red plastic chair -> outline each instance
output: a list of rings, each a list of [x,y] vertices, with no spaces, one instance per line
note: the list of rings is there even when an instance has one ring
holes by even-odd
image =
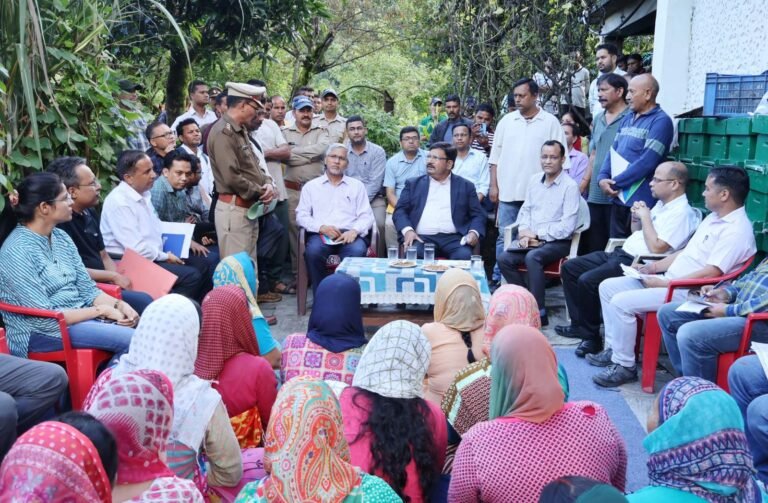
[[[750,353],[749,344],[751,340],[752,330],[755,322],[760,321],[768,321],[768,311],[761,313],[753,313],[748,315],[739,346],[736,352],[722,353],[718,356],[718,363],[716,379],[716,384],[727,392],[729,392],[728,379],[728,373],[730,368],[736,360]]]
[[[93,349],[76,349],[71,346],[67,325],[61,312],[12,305],[0,302],[0,311],[38,317],[55,319],[58,324],[62,339],[63,350],[48,352],[27,353],[30,360],[63,363],[66,369],[69,381],[70,393],[73,410],[80,410],[88,392],[95,381],[97,368],[112,357],[112,353],[105,351]],[[101,290],[116,298],[121,298],[120,288],[114,285],[96,284]]]
[[[642,389],[647,393],[654,393],[655,377],[662,337],[656,311],[652,311],[645,314],[645,322],[638,316],[636,345],[639,346],[640,337],[643,333],[643,325],[645,325],[645,335],[643,345],[642,372],[641,383]],[[670,281],[664,303],[670,303],[675,290],[683,288],[687,289],[714,284],[723,281],[727,281],[735,278],[745,271],[753,262],[755,256],[751,256],[738,270],[731,273],[712,278],[684,279]]]
[[[10,351],[7,342],[4,328],[0,328],[0,354],[3,354],[10,355]]]
[[[296,291],[297,301],[297,310],[299,315],[302,316],[306,314],[307,295],[310,284],[310,280],[304,257],[306,245],[306,230],[303,228],[299,228],[299,233],[297,275]],[[372,226],[371,242],[367,252],[367,257],[377,257],[377,249],[379,237],[377,225]],[[327,260],[326,265],[326,270],[333,273],[340,263],[340,257],[337,255],[330,255]]]

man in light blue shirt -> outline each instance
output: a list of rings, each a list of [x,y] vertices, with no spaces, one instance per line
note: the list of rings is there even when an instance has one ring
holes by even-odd
[[[452,170],[453,174],[460,176],[466,179],[474,184],[477,191],[478,199],[482,202],[488,194],[490,179],[490,174],[488,166],[488,157],[479,151],[471,148],[472,136],[469,126],[464,124],[460,124],[453,127],[453,144],[457,151],[457,157]]]
[[[383,187],[385,188],[388,205],[385,226],[385,238],[387,246],[393,246],[398,245],[397,233],[392,218],[392,214],[407,180],[419,176],[426,174],[426,151],[420,149],[420,138],[418,129],[412,126],[408,126],[401,129],[400,134],[400,142],[402,150],[390,158],[386,164]]]

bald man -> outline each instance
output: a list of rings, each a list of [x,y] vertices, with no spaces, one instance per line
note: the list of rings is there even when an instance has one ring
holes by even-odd
[[[612,198],[612,203],[609,234],[611,238],[627,238],[631,233],[631,210],[635,202],[643,201],[649,208],[654,205],[654,199],[649,185],[655,170],[666,158],[673,138],[673,124],[671,119],[655,101],[660,88],[657,81],[650,73],[634,77],[629,83],[627,98],[631,112],[625,116],[620,125],[609,155],[606,157],[598,177],[600,189],[608,196]]]
[[[556,332],[563,336],[583,339],[575,352],[580,357],[602,350],[602,341],[600,337],[601,307],[598,288],[601,282],[609,278],[621,276],[623,272],[620,266],[632,264],[637,256],[674,252],[683,247],[700,222],[700,213],[692,209],[686,196],[688,173],[685,165],[678,162],[665,162],[657,167],[650,183],[651,195],[658,200],[651,209],[644,201],[636,201],[631,208],[633,233],[621,247],[609,253],[597,251],[569,260],[563,265],[562,278],[565,299],[571,319],[571,325],[556,326]]]

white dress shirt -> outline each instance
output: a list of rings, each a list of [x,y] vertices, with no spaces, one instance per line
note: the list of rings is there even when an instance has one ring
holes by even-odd
[[[181,147],[188,153],[196,156],[200,162],[201,170],[201,178],[199,184],[210,198],[213,193],[213,188],[214,182],[210,159],[202,150],[202,147],[198,146],[198,150],[195,154],[187,145],[182,144]],[[207,203],[210,204],[210,199]]]
[[[206,125],[214,122],[218,119],[215,113],[210,109],[206,108],[203,117],[199,115],[192,105],[185,113],[178,116],[171,127],[171,129],[175,132],[177,127],[180,122],[189,118],[194,118],[201,130]]]
[[[151,202],[150,190],[140,195],[129,185],[123,181],[105,198],[102,210],[100,228],[104,240],[105,248],[108,253],[123,255],[126,249],[131,249],[140,255],[150,260],[157,261],[165,261],[168,257],[167,253],[163,252],[163,243],[160,221]]]
[[[690,206],[686,194],[682,195],[665,204],[659,200],[650,211],[653,227],[657,234],[658,239],[662,240],[670,246],[670,252],[680,249],[696,229],[701,221],[700,214]],[[643,230],[634,231],[621,248],[627,253],[636,256],[649,254],[650,252],[644,237]]]
[[[670,279],[680,278],[703,268],[708,265],[712,265],[720,269],[724,275],[734,271],[750,257],[756,253],[756,247],[752,225],[743,206],[721,218],[713,212],[705,218],[681,253],[677,256],[668,269],[665,276]]]
[[[490,174],[488,166],[488,158],[484,153],[470,148],[467,156],[463,159],[457,157],[452,170],[453,174],[460,176],[466,179],[474,184],[476,192],[487,196],[489,191],[490,179]]]
[[[542,109],[531,119],[526,119],[517,111],[504,115],[497,127],[488,164],[495,165],[500,201],[507,202],[524,201],[528,184],[532,176],[541,172],[541,148],[544,142],[550,140],[557,140],[566,148],[567,144],[563,130],[557,118]],[[566,155],[564,169],[570,168],[570,159]]]
[[[416,228],[416,233],[420,235],[451,234],[457,233],[452,217],[451,206],[451,178],[449,175],[444,181],[440,182],[431,177],[429,179],[429,187],[425,206]],[[407,227],[402,230],[404,236],[411,228]]]
[[[324,174],[304,184],[302,189],[299,202],[296,211],[296,223],[310,232],[318,233],[321,225],[331,225],[343,230],[355,230],[359,237],[365,237],[374,224],[374,218],[365,186],[358,180],[345,175],[339,185],[334,185],[327,176]]]

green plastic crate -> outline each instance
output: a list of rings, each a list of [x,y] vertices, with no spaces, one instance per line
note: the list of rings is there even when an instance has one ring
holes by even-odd
[[[701,181],[693,179],[690,179],[686,188],[686,194],[690,204],[695,206],[696,205],[703,205],[703,197],[704,183]]]
[[[720,135],[711,135],[706,138],[705,156],[713,160],[728,159],[728,136]]]
[[[768,134],[758,134],[755,138],[755,143],[756,143],[754,159],[758,161],[764,163],[768,163]]]
[[[725,120],[726,124],[726,134],[731,135],[749,135],[752,131],[752,117],[733,117]]]
[[[750,191],[756,191],[764,194],[768,194],[768,166],[762,165],[747,164],[745,168],[748,174],[750,181]]]
[[[708,175],[709,170],[709,166],[704,165],[696,162],[692,162],[687,164],[689,179],[704,182]]]
[[[704,133],[712,135],[725,135],[727,128],[725,119],[711,118],[705,118],[704,129]]]
[[[768,115],[756,115],[752,117],[752,132],[760,134],[768,134]]]
[[[687,133],[704,133],[704,118],[689,118],[687,119],[682,119],[679,121],[678,128],[679,131]]]
[[[768,220],[768,194],[762,193],[756,190],[750,190],[747,200],[746,209],[748,217],[753,221],[764,221]]]
[[[766,235],[765,222],[761,221],[753,222],[753,231],[757,249],[761,251],[768,251],[768,235]]]
[[[691,159],[695,157],[702,157],[707,154],[706,149],[707,142],[704,134],[686,134],[685,146],[685,150],[681,150],[681,158]]]
[[[732,136],[728,136],[728,159],[732,161],[744,161],[748,159],[753,159],[755,156],[756,140],[756,136],[748,135],[734,135]]]

